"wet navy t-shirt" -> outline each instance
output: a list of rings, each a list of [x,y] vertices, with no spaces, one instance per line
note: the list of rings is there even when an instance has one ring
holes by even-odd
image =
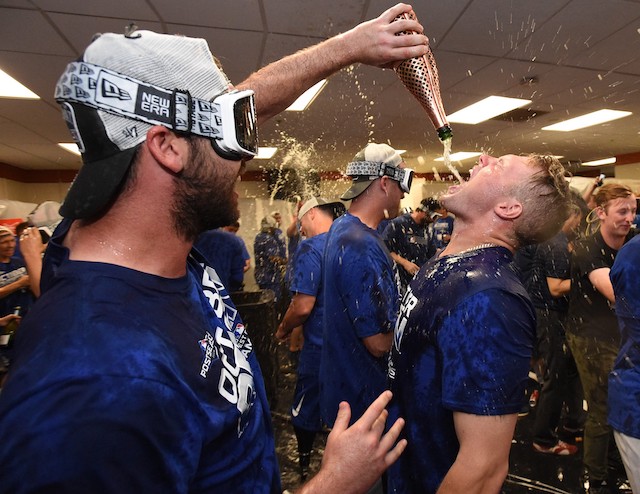
[[[355,216],[347,213],[332,223],[326,242],[323,270],[323,292],[325,308],[323,324],[323,342],[320,373],[322,419],[328,425],[333,427],[340,401],[348,401],[352,410],[351,422],[355,422],[386,387],[386,357],[375,358],[366,348],[362,340],[367,337],[392,331],[396,320],[399,303],[398,284],[393,262],[385,245],[377,232],[363,223]]]
[[[456,459],[459,448],[453,420],[453,412],[491,416],[517,413],[521,409],[535,331],[535,313],[527,294],[512,266],[512,255],[506,248],[494,247],[431,260],[420,271],[412,281],[402,303],[394,333],[394,342],[390,356],[389,375],[393,396],[388,424],[401,416],[407,421],[402,435],[408,439],[408,448],[388,472],[389,493],[433,494]]]
[[[293,273],[291,285],[291,292],[305,294],[316,298],[313,308],[303,326],[304,342],[318,347],[322,346],[322,326],[324,310],[323,297],[320,296],[322,277],[322,260],[327,234],[321,233],[301,242],[294,256],[293,265]]]
[[[0,493],[55,492],[76,493],[209,493],[214,492],[281,493],[280,482],[269,413],[262,377],[250,341],[237,312],[214,271],[191,256],[186,276],[169,279],[109,264],[68,260],[68,250],[60,245],[69,224],[63,224],[47,250],[42,296],[22,324],[17,341],[16,356],[5,387],[0,395],[0,464],[3,470]]]

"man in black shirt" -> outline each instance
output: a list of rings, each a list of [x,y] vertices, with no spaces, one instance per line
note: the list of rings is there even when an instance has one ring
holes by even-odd
[[[600,230],[585,239],[577,245],[571,261],[571,283],[567,338],[578,368],[588,406],[588,413],[585,425],[583,463],[589,477],[590,493],[608,492],[608,466],[611,429],[607,422],[608,373],[612,370],[619,346],[619,330],[615,314],[612,309],[615,299],[609,273],[617,253],[626,240],[636,213],[636,198],[629,187],[618,184],[606,184],[599,191],[596,197],[597,205],[595,211],[600,221]]]

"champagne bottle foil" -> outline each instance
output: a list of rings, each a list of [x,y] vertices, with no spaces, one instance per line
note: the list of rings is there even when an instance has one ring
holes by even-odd
[[[430,48],[427,53],[423,56],[405,60],[397,65],[394,69],[404,85],[419,102],[427,113],[438,133],[440,140],[444,140],[452,137],[452,132],[446,117],[440,93],[439,77],[435,59]],[[400,14],[395,20],[406,19],[416,20],[416,15],[412,12]],[[410,31],[405,31],[398,34],[414,34]]]

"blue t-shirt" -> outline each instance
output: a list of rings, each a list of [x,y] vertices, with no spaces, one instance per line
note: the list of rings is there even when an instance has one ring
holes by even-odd
[[[394,333],[394,340],[389,363],[390,387],[394,394],[389,410],[389,424],[401,416],[407,421],[402,435],[408,439],[408,448],[388,472],[389,493],[434,493],[457,457],[459,445],[453,422],[453,412],[491,416],[517,413],[521,409],[535,332],[535,313],[529,298],[512,265],[512,255],[506,248],[494,247],[432,260],[424,266],[412,281],[402,303]]]
[[[614,262],[610,275],[616,299],[615,310],[618,319],[621,336],[620,350],[609,378],[608,398],[609,402],[609,409],[608,420],[613,428],[629,436],[640,439],[640,236],[636,236],[621,248]]]
[[[323,269],[323,291],[325,312],[323,322],[323,342],[320,373],[321,389],[321,413],[326,425],[333,426],[340,401],[348,401],[352,410],[351,423],[355,422],[386,387],[386,357],[376,358],[365,347],[361,339],[381,333],[387,333],[393,330],[399,304],[398,285],[393,262],[384,243],[376,231],[363,224],[357,217],[347,213],[333,222],[327,236]]]
[[[273,257],[280,257],[286,260],[286,246],[284,241],[278,235],[260,231],[256,236],[254,243],[255,269],[254,274],[256,281],[260,286],[275,285],[282,283],[283,279],[283,272],[281,267],[270,258]]]
[[[322,282],[322,260],[327,234],[323,233],[302,241],[299,245],[293,260],[293,273],[291,285],[291,292],[295,294],[296,292],[316,297],[314,306],[303,326],[304,342],[318,347],[322,346],[323,332],[323,321],[324,307],[323,298],[319,296]]]
[[[249,492],[279,494],[281,490],[270,415],[260,370],[250,341],[236,310],[213,269],[204,265],[204,259],[189,258],[187,275],[172,280],[110,264],[68,260],[68,250],[60,245],[68,223],[47,248],[43,295],[23,322],[17,340],[16,357],[0,399],[0,494],[54,491],[69,493],[172,493]]]
[[[245,254],[246,248],[241,238],[234,234],[221,229],[215,229],[204,232],[197,237],[194,246],[205,258],[210,266],[214,268],[225,287],[232,291],[240,289],[243,283],[244,276]]]
[[[390,252],[393,252],[421,267],[435,254],[435,247],[429,225],[419,225],[411,216],[411,214],[406,214],[391,220],[387,225],[382,236]],[[403,286],[407,286],[414,274],[409,273],[403,268],[399,266],[398,269]]]

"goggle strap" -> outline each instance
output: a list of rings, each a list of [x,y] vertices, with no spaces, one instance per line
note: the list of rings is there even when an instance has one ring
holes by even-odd
[[[387,176],[397,181],[402,182],[402,181],[407,169],[398,168],[381,162],[365,161],[348,162],[346,173],[349,176],[375,176],[380,177]]]
[[[96,109],[155,125],[163,125],[176,131],[190,133],[213,139],[222,139],[223,133],[219,107],[216,103],[194,98],[186,91],[175,90],[171,91],[135,79],[87,62],[73,62],[67,65],[67,69],[56,88],[55,99],[60,102],[74,102]]]

